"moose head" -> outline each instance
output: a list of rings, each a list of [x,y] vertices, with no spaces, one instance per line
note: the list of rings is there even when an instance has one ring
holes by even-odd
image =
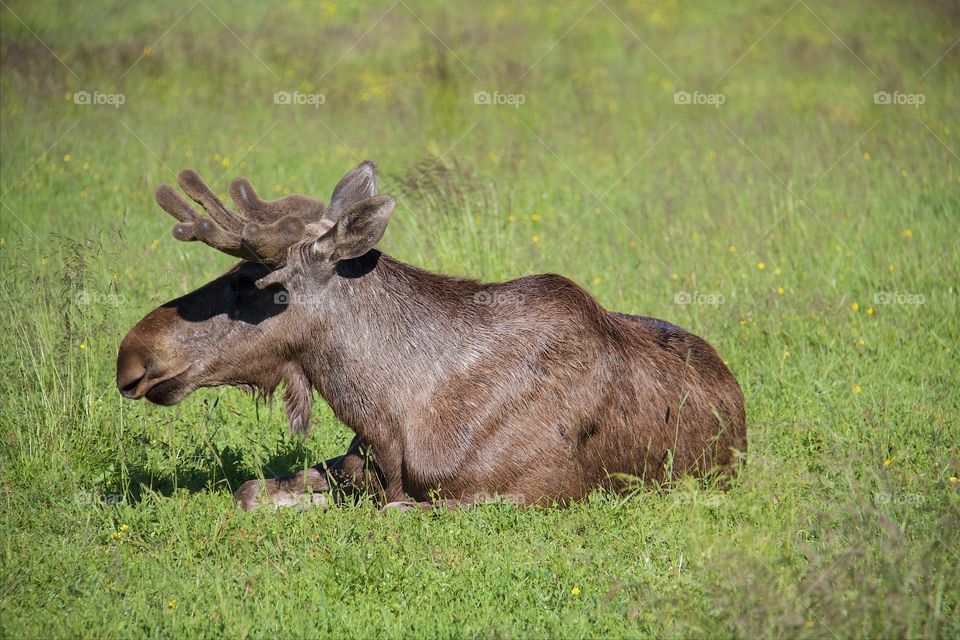
[[[122,340],[117,361],[117,385],[122,395],[132,399],[143,398],[160,405],[176,404],[197,388],[225,385],[270,392],[283,380],[287,386],[285,402],[292,430],[305,431],[308,427],[312,390],[299,362],[314,333],[325,329],[316,320],[322,316],[324,289],[339,268],[370,251],[380,239],[395,205],[392,197],[377,194],[377,172],[375,164],[367,160],[345,175],[335,187],[329,205],[310,197],[295,195],[264,202],[245,178],[233,180],[230,190],[238,212],[230,211],[192,169],[181,172],[178,181],[183,191],[202,207],[210,217],[202,216],[168,184],[157,189],[156,202],[178,221],[172,233],[180,241],[200,241],[242,261],[211,282],[148,313]],[[294,299],[308,304],[288,304]]]

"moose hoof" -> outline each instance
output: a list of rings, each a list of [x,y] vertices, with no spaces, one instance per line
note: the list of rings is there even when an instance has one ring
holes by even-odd
[[[239,507],[248,511],[263,507],[274,509],[289,508],[300,511],[318,508],[325,510],[329,507],[329,498],[325,493],[305,491],[301,492],[293,492],[277,488],[274,481],[251,480],[244,483],[235,493],[234,498]]]

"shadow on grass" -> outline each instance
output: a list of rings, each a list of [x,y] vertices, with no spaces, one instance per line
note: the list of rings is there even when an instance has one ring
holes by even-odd
[[[299,443],[291,442],[285,444],[268,459],[263,461],[260,471],[243,462],[244,456],[236,449],[229,447],[217,452],[206,451],[181,461],[169,472],[158,472],[143,465],[134,466],[129,469],[130,479],[129,488],[125,498],[128,503],[139,503],[145,494],[153,493],[168,497],[179,489],[194,493],[210,490],[227,490],[232,494],[243,482],[260,477],[269,478],[288,475],[303,470],[306,465],[306,449]]]

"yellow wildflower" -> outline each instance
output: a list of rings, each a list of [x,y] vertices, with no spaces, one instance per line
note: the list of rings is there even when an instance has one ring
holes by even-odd
[[[578,596],[581,592],[580,588],[576,586],[574,586],[571,590],[571,594],[574,596]]]
[[[758,270],[765,270],[766,266],[765,263],[762,262],[758,262],[756,266]]]

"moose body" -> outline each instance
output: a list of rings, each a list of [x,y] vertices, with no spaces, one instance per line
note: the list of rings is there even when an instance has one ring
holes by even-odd
[[[376,195],[375,165],[364,162],[341,180],[328,207],[300,196],[267,203],[259,200],[245,181],[234,182],[233,194],[247,221],[228,211],[190,171],[181,175],[181,185],[221,226],[195,214],[169,187],[157,192],[161,205],[181,221],[173,233],[182,239],[198,239],[246,260],[209,284],[150,313],[124,338],[118,358],[118,385],[125,396],[173,405],[196,388],[228,384],[270,391],[285,382],[285,406],[293,429],[306,430],[315,389],[357,436],[347,453],[292,477],[246,483],[235,495],[242,506],[294,503],[298,495],[341,488],[370,492],[386,504],[466,504],[497,494],[524,504],[565,503],[601,486],[618,488],[626,477],[662,481],[683,473],[731,472],[747,443],[743,396],[735,379],[709,343],[664,321],[606,311],[589,293],[561,275],[535,275],[493,285],[435,274],[398,262],[374,248],[394,207],[391,198]],[[232,239],[220,227],[235,229]]]

